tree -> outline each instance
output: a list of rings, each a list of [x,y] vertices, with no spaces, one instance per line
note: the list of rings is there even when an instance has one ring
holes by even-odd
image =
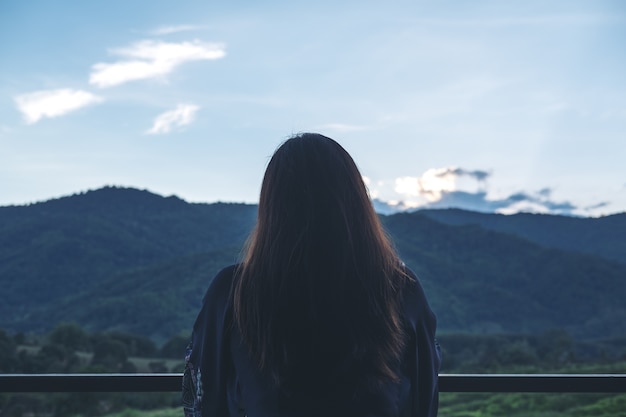
[[[182,335],[177,335],[169,339],[162,347],[160,352],[162,357],[168,358],[179,359],[184,358],[185,353],[187,345],[189,344],[190,338],[188,335],[184,335],[180,334]]]
[[[87,334],[77,323],[59,323],[48,335],[48,340],[52,343],[60,345],[72,350],[90,350],[90,342]]]
[[[16,345],[12,338],[7,335],[3,330],[0,330],[0,373],[8,373],[16,371]]]
[[[93,352],[92,365],[102,365],[108,370],[116,372],[120,371],[123,365],[127,362],[128,352],[126,345],[118,340],[113,339],[104,334],[100,334],[93,337]]]

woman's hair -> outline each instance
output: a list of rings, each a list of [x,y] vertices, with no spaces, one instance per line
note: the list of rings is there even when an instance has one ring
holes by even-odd
[[[349,154],[334,140],[318,134],[304,133],[287,140],[276,150],[267,167],[261,189],[257,223],[246,245],[243,261],[237,271],[234,292],[234,320],[251,355],[261,370],[268,372],[281,387],[296,387],[306,379],[331,379],[339,382],[342,376],[358,374],[372,382],[379,383],[398,380],[396,368],[404,348],[401,295],[404,285],[409,279],[373,208],[361,175]]]

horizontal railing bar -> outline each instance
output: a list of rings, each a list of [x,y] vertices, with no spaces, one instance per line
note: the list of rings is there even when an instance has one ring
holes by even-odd
[[[124,392],[169,392],[182,391],[182,373],[152,373],[114,374],[6,374],[0,375],[0,392]]]
[[[626,393],[626,374],[441,374],[439,378],[440,392],[484,392],[496,393],[501,392],[554,393]],[[151,373],[149,374],[0,374],[0,392],[133,392],[176,392],[181,390],[182,382],[182,373]]]
[[[626,393],[626,374],[445,374],[440,376],[440,392],[497,392],[501,393],[510,392],[545,393]]]

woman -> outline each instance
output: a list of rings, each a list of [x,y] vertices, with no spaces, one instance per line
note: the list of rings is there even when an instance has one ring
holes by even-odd
[[[439,349],[435,341],[436,319],[415,276],[398,258],[374,211],[361,176],[352,158],[338,143],[322,135],[306,133],[293,137],[281,145],[271,158],[263,179],[256,226],[249,238],[242,263],[224,269],[214,278],[205,296],[203,307],[196,321],[187,357],[183,398],[186,416],[298,417],[303,416],[436,416],[438,404],[437,375],[440,363]]]

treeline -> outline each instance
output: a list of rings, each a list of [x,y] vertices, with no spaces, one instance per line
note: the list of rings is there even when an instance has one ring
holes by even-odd
[[[45,335],[17,333],[11,334],[0,329],[0,373],[89,373],[182,372],[185,350],[189,340],[189,335],[176,335],[159,345],[146,336],[119,331],[96,332],[90,333],[75,323],[60,323]],[[601,340],[579,341],[561,328],[535,334],[501,334],[443,333],[438,336],[444,358],[441,372],[468,373],[528,372],[549,372],[569,366],[588,364],[612,364],[626,360],[626,337]]]
[[[18,333],[11,335],[0,329],[0,373],[117,373],[154,372],[182,372],[185,348],[189,340],[188,336],[176,335],[165,342],[162,346],[158,346],[150,339],[145,336],[116,331],[89,333],[75,323],[60,323],[45,335],[37,335]]]
[[[62,323],[45,335],[13,334],[0,330],[0,373],[95,373],[118,372],[181,372],[188,335],[176,335],[159,346],[145,336],[116,331],[91,333],[73,323]],[[476,334],[444,333],[438,336],[443,352],[442,373],[626,373],[626,338],[581,342],[570,336],[566,331],[557,329],[537,334]],[[507,394],[501,395],[448,393],[442,395],[442,415],[465,417],[469,415],[496,416],[548,415],[553,416],[615,416],[615,412],[626,399],[626,395],[592,395],[560,394],[556,396],[539,396],[535,394]],[[56,394],[0,394],[0,416],[104,416],[128,410],[123,415],[143,415],[140,410],[168,409],[180,413],[180,393],[61,393]]]
[[[584,372],[584,366],[590,366],[597,370],[605,366],[605,371],[597,372],[626,373],[626,337],[597,340],[579,341],[563,329],[554,329],[536,334],[473,334],[451,333],[443,334],[438,337],[443,353],[442,373],[565,373]]]
[[[442,373],[550,373],[561,374],[626,373],[626,337],[583,341],[577,340],[561,328],[536,334],[441,334],[439,338],[443,353]],[[490,417],[524,417],[531,416],[554,417],[626,417],[626,394],[595,394],[561,393],[547,394],[525,393],[495,394],[489,393],[441,393],[439,415],[449,417],[467,417],[471,416]]]
[[[160,347],[147,337],[118,331],[90,333],[74,323],[62,323],[45,335],[24,334],[20,333],[10,334],[0,329],[0,373],[124,373],[147,372],[182,372],[184,368],[184,356],[189,337],[182,335],[173,336]],[[180,394],[174,393],[83,393],[25,394],[0,394],[0,416],[32,416],[63,417],[76,415],[87,416],[100,416],[129,409],[146,410],[180,407]]]

